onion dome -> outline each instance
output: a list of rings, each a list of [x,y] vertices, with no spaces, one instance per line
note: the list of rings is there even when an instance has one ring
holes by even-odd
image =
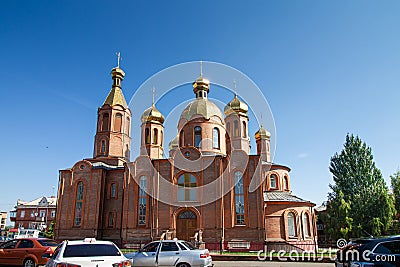
[[[225,106],[224,111],[224,112],[227,116],[233,113],[234,112],[240,115],[244,115],[247,116],[248,108],[247,104],[242,101],[238,98],[236,94],[235,94],[234,98]]]
[[[266,139],[270,139],[271,135],[270,132],[269,132],[261,126],[259,130],[255,133],[255,138],[257,141],[261,139],[265,140]]]
[[[199,91],[204,91],[208,93],[210,88],[210,82],[208,79],[204,78],[202,74],[193,82],[193,91],[197,96]]]
[[[163,123],[165,120],[164,116],[161,113],[155,106],[154,103],[152,106],[144,111],[141,117],[142,124],[143,123],[150,122],[154,123],[163,124]]]
[[[180,119],[184,119],[187,121],[189,121],[196,116],[200,116],[208,120],[212,117],[214,116],[218,117],[222,122],[223,120],[223,115],[220,109],[211,101],[206,98],[196,98],[196,99],[187,105],[183,111],[180,117]]]
[[[169,144],[169,150],[174,150],[178,148],[179,147],[178,143],[179,139],[178,141],[178,136],[176,136]]]

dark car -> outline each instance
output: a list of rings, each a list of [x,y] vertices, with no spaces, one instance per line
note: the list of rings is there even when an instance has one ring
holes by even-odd
[[[349,243],[349,245],[341,249],[337,254],[337,259],[334,266],[341,267],[368,267],[372,266],[391,267],[400,267],[400,236],[393,236],[391,237],[373,239],[360,239]]]
[[[38,265],[44,265],[49,260],[41,257],[44,253],[51,254],[53,253],[54,249],[58,246],[57,242],[51,239],[43,238],[23,238],[19,239],[16,239],[0,244],[0,265],[12,266],[13,265],[28,267],[34,267]]]

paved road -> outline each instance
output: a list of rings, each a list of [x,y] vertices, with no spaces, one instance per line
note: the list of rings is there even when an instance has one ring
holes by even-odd
[[[214,266],[217,267],[295,267],[300,266],[304,267],[308,266],[315,267],[332,267],[335,265],[332,263],[321,263],[299,262],[276,262],[264,261],[266,262],[260,261],[214,261]]]

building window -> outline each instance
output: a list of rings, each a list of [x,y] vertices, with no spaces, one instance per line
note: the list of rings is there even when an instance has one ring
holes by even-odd
[[[146,178],[145,176],[141,176],[139,180],[139,188],[138,215],[138,224],[141,225],[146,225],[146,207],[147,203],[146,190]]]
[[[214,129],[213,127],[213,148],[219,149],[220,145],[220,141],[219,130],[216,126]]]
[[[51,212],[51,216],[50,214],[51,218],[54,218],[56,213],[55,209],[54,211],[53,209]]]
[[[101,154],[105,154],[106,146],[106,142],[107,141],[103,140],[101,142],[101,147],[100,152]]]
[[[178,178],[178,201],[196,201],[197,198],[196,193],[196,189],[197,183],[196,178],[192,174],[186,173],[185,173]]]
[[[247,136],[247,131],[246,122],[244,121],[242,122],[243,126],[243,135],[242,133],[243,138],[246,138]]]
[[[121,132],[122,126],[122,115],[121,113],[117,113],[115,116],[114,125],[114,131],[119,132]]]
[[[146,128],[145,131],[145,144],[150,144],[150,132],[149,128]]]
[[[310,230],[309,217],[307,213],[303,213],[302,217],[302,221],[303,231],[304,238],[309,238],[310,236]]]
[[[117,194],[116,189],[117,191],[116,186],[116,184],[114,183],[112,183],[110,189],[110,197],[112,198],[116,198]]]
[[[77,227],[81,226],[82,216],[82,210],[84,194],[84,186],[83,182],[79,182],[77,185],[76,197],[75,206],[75,211],[74,226],[78,226]]]
[[[25,217],[25,212],[23,209],[20,214],[20,217],[23,218]]]
[[[238,121],[235,120],[234,123],[234,137],[238,137],[239,135],[239,125]]]
[[[160,144],[162,147],[163,141],[163,132],[161,129],[160,134]]]
[[[113,228],[114,226],[115,214],[114,212],[110,212],[109,215],[108,222],[108,226],[109,228]]]
[[[104,113],[103,116],[102,120],[101,131],[108,131],[109,127],[108,129],[109,125],[109,115],[108,113]]]
[[[129,137],[130,133],[130,119],[131,118],[127,117],[126,129],[126,133]]]
[[[227,125],[227,130],[229,136],[230,134],[230,122],[228,122]]]
[[[30,216],[32,219],[33,217],[34,219],[35,215],[34,211],[31,211]]]
[[[44,210],[40,210],[40,218],[42,218],[46,217],[46,211]]]
[[[153,129],[153,144],[157,144],[158,142],[158,129]]]
[[[238,171],[234,173],[234,180],[235,184],[234,188],[235,196],[235,212],[236,216],[235,221],[236,225],[245,225],[244,212],[244,194],[243,177],[242,172]]]
[[[286,176],[285,175],[283,183],[284,189],[284,190],[288,190],[289,186],[288,185],[288,177]]]
[[[295,214],[293,212],[289,212],[287,216],[288,230],[288,236],[291,237],[295,237],[296,235],[296,231]]]
[[[179,146],[182,147],[184,146],[184,132],[185,131],[181,130],[179,136]]]
[[[195,147],[200,148],[201,144],[201,138],[202,140],[201,133],[201,127],[197,126],[194,129],[194,141]]]
[[[275,174],[271,174],[270,177],[270,188],[275,189],[277,188],[277,176]]]

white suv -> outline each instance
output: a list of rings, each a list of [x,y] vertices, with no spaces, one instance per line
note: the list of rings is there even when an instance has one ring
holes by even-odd
[[[109,241],[99,241],[93,238],[85,238],[84,240],[68,241],[63,241],[54,252],[52,256],[43,254],[43,257],[48,257],[51,259],[47,262],[46,267],[118,267],[131,266],[131,261],[127,259],[113,242]]]

